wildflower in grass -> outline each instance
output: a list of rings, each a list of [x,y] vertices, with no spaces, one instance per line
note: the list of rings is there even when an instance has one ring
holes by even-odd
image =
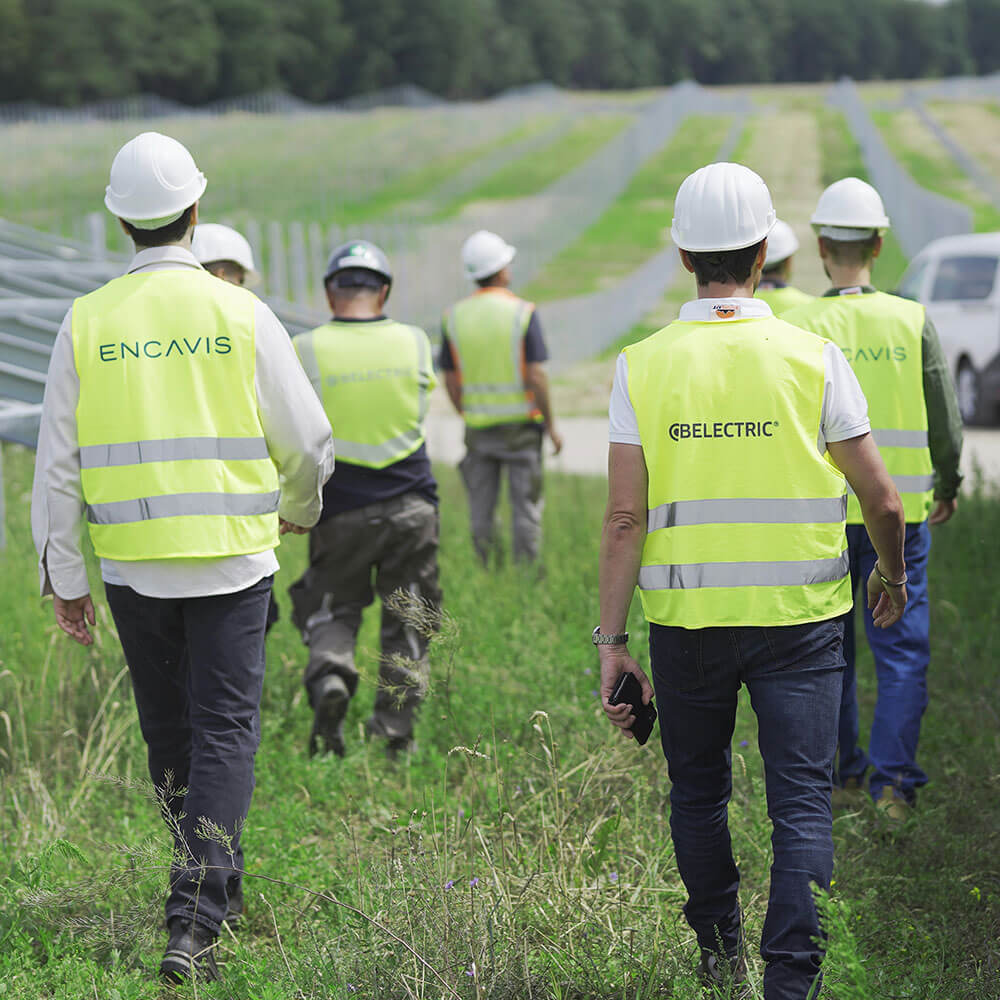
[[[750,744],[748,740],[741,740],[739,744],[741,748],[742,747],[746,747]]]
[[[588,667],[584,669],[584,674],[588,676],[592,674],[592,668]]]
[[[609,878],[612,883],[616,883],[619,877],[618,873],[613,871],[613,872],[609,873]]]
[[[465,814],[465,810],[463,808],[459,808],[457,812],[457,815],[459,819],[460,819],[464,818]]]
[[[447,891],[453,888],[454,884],[454,880],[449,879],[444,885],[444,890]]]
[[[597,697],[599,694],[598,690],[592,688],[591,692],[592,696]]]
[[[479,880],[478,877],[473,877],[469,883],[470,887],[474,888],[475,887],[479,884]]]

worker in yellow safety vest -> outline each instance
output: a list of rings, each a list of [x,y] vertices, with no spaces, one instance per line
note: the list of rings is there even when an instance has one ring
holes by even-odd
[[[886,628],[898,620],[906,603],[902,504],[871,437],[863,393],[837,345],[775,318],[767,304],[754,298],[775,217],[768,188],[760,177],[744,166],[718,162],[689,175],[677,192],[672,231],[684,267],[696,277],[698,298],[682,307],[678,321],[624,351],[618,360],[610,406],[609,494],[601,546],[599,624],[592,637],[600,652],[602,702],[609,720],[629,737],[655,691],[671,786],[670,822],[677,864],[689,896],[684,912],[701,946],[700,976],[706,985],[728,989],[746,976],[736,868],[726,819],[731,789],[731,747],[740,685],[746,684],[757,720],[770,818],[774,824],[769,906],[761,940],[766,1000],[804,1000],[819,990],[821,946],[813,889],[830,885],[833,857],[830,791],[843,666],[842,617],[852,603],[845,536],[846,479],[855,491],[879,557],[866,586],[875,625]],[[648,625],[652,683],[627,650],[626,617],[637,584]],[[611,698],[620,680],[630,680],[639,693]]]
[[[789,309],[812,301],[813,297],[790,285],[794,254],[799,250],[799,242],[791,226],[779,219],[768,238],[768,252],[762,277],[755,296],[768,303],[774,315],[781,315]]]
[[[323,516],[310,535],[310,566],[292,588],[293,618],[310,650],[304,680],[314,715],[309,751],[344,755],[343,721],[360,679],[353,656],[363,611],[378,594],[382,601],[380,666],[373,712],[367,723],[368,735],[385,740],[390,757],[412,749],[415,714],[428,686],[428,641],[436,626],[441,600],[437,561],[439,526],[436,485],[426,451],[424,425],[430,393],[436,384],[430,342],[422,329],[389,319],[383,311],[392,285],[391,265],[380,247],[358,239],[333,250],[324,278],[333,318],[329,323],[294,338],[295,349],[333,426],[339,464],[325,489]]]
[[[874,290],[871,275],[889,220],[878,192],[859,178],[845,178],[828,187],[821,197],[812,220],[818,236],[819,253],[832,286],[824,296],[785,314],[786,320],[838,343],[849,360],[869,400],[872,433],[902,497],[907,524],[905,553],[910,600],[905,618],[885,632],[865,624],[875,662],[878,692],[867,755],[859,744],[859,718],[856,690],[854,621],[849,614],[845,634],[846,671],[840,715],[839,750],[835,781],[837,804],[848,804],[862,792],[869,767],[868,791],[891,819],[904,819],[928,777],[916,760],[921,721],[928,703],[929,611],[926,574],[930,543],[929,525],[943,524],[954,514],[961,477],[962,422],[948,366],[938,338],[922,304]],[[876,557],[856,498],[850,497],[847,515],[853,587],[866,577]]]
[[[253,294],[207,275],[191,252],[191,235],[206,182],[187,149],[170,137],[147,131],[127,143],[113,160],[105,203],[134,242],[136,253],[126,274],[74,302],[55,340],[44,398],[32,503],[33,532],[39,555],[42,594],[53,593],[56,622],[72,639],[90,646],[95,617],[78,531],[85,516],[131,679],[151,777],[176,842],[166,909],[169,937],[159,973],[170,981],[218,978],[214,946],[222,923],[242,912],[240,839],[251,801],[264,667],[264,631],[280,533],[303,533],[319,518],[322,484],[333,468],[331,430],[279,321]]]
[[[535,561],[539,556],[543,502],[542,443],[547,432],[557,455],[563,442],[555,426],[544,363],[548,356],[535,306],[512,293],[510,265],[517,251],[496,234],[483,229],[466,239],[461,255],[466,274],[479,289],[446,310],[442,322],[442,342],[439,363],[451,401],[466,423],[466,455],[459,465],[469,500],[472,539],[479,558],[487,565],[491,553],[501,556],[496,542],[495,515],[503,471],[507,472],[512,513],[512,552],[515,560]]]

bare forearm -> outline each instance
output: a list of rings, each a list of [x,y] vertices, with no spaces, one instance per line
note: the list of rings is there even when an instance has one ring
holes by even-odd
[[[455,372],[449,371],[445,371],[445,384],[446,390],[451,401],[457,412],[462,413],[462,385],[460,376]]]
[[[634,515],[619,512],[606,514],[602,536],[599,574],[600,588],[600,626],[602,632],[608,634],[624,632],[632,598],[637,581],[645,535],[645,527]]]
[[[893,491],[878,502],[861,503],[862,513],[867,531],[878,558],[878,563],[882,573],[892,580],[901,579],[905,571],[903,552],[905,537],[905,521],[902,504],[897,493]]]
[[[547,375],[541,365],[537,364],[530,367],[527,380],[527,387],[531,390],[536,405],[543,418],[546,427],[552,427],[554,423]]]

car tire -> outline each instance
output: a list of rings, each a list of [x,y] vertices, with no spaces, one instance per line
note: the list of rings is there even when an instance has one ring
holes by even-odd
[[[967,358],[963,358],[959,363],[956,374],[955,385],[959,408],[963,421],[967,425],[979,425],[985,423],[987,419],[984,407],[980,376],[973,365]]]

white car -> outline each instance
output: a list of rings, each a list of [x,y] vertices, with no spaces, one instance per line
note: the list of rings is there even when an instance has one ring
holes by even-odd
[[[963,418],[966,423],[996,423],[1000,413],[1000,255],[1000,232],[948,237],[932,241],[912,261],[900,282],[897,293],[925,305],[929,317],[936,328],[953,377]]]

